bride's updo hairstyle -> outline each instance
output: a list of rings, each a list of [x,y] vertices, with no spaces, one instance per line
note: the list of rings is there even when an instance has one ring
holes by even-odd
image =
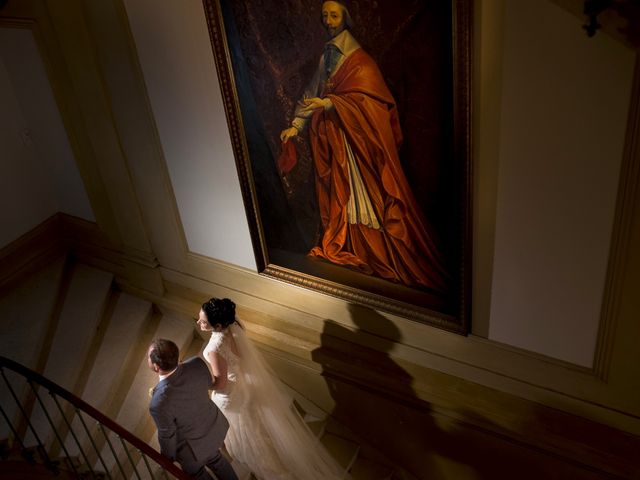
[[[233,323],[237,321],[235,317],[235,312],[236,306],[234,302],[227,298],[220,299],[216,298],[213,298],[202,305],[202,309],[206,316],[208,323],[214,328],[219,324],[224,330]]]

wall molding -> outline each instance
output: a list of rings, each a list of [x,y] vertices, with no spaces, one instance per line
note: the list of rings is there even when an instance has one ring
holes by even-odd
[[[304,327],[274,312],[278,306],[265,313],[266,303],[256,303],[250,309],[244,297],[238,304],[238,315],[251,338],[271,357],[277,357],[278,371],[292,388],[313,398],[321,408],[328,412],[332,410],[330,389],[321,385],[327,378],[394,403],[415,412],[417,416],[438,415],[464,429],[474,429],[497,438],[507,439],[524,447],[567,459],[586,468],[625,476],[632,469],[627,454],[640,440],[597,422],[487,386],[416,364],[386,353],[384,348],[376,348],[376,337],[335,324],[337,333]],[[172,278],[166,284],[167,291],[163,297],[145,296],[159,307],[194,319],[201,303],[210,296],[230,296],[236,300],[247,295],[203,279],[185,278],[178,273],[163,270],[163,276]],[[569,399],[556,392],[547,392],[547,398],[555,394],[557,405],[564,404],[564,410],[594,411],[599,409],[578,399]],[[620,427],[629,422],[629,417],[618,412],[607,412],[609,422]],[[390,364],[407,373],[407,378],[394,379]],[[585,431],[598,432],[597,440],[583,436]],[[310,375],[317,378],[300,383],[299,375]],[[143,291],[127,290],[134,295],[144,295]],[[330,320],[316,319],[326,325]],[[587,450],[585,442],[591,444]],[[253,285],[246,285],[249,291]]]
[[[362,329],[349,320],[348,306],[336,299],[300,288],[292,288],[248,270],[191,253],[186,260],[194,275],[188,275],[161,267],[157,269],[142,265],[143,269],[160,270],[164,281],[164,291],[154,293],[141,288],[128,280],[125,254],[117,249],[94,223],[59,213],[50,218],[0,251],[0,287],[5,289],[67,251],[80,261],[114,273],[117,283],[125,290],[152,301],[158,305],[194,317],[202,300],[211,295],[232,297],[238,303],[240,312],[246,311],[247,321],[261,326],[263,342],[310,362],[308,351],[311,347],[300,350],[302,344],[319,346],[323,327],[328,320],[334,322],[348,333],[361,332],[355,342],[362,348],[376,348],[376,339],[384,338],[379,332]],[[392,322],[399,324],[402,338],[415,338],[416,328],[422,331],[416,336],[431,340],[427,342],[402,340],[394,342],[392,356],[416,375],[416,391],[432,401],[431,370],[455,377],[461,382],[471,382],[576,414],[640,436],[640,418],[588,398],[588,394],[597,399],[596,390],[606,388],[605,384],[586,371],[581,370],[572,365],[473,336],[465,338],[399,318],[392,318]],[[570,390],[573,385],[587,394],[579,397]],[[285,341],[280,332],[286,332],[291,338]]]
[[[550,370],[565,379],[580,375],[607,387],[593,376],[508,348],[503,348],[478,337],[464,337],[420,324],[423,336],[440,334],[449,357],[397,337],[393,342],[389,333],[401,334],[402,329],[389,326],[402,323],[402,319],[388,318],[363,307],[346,311],[353,321],[346,321],[342,310],[349,307],[337,299],[303,289],[295,289],[251,271],[196,255],[188,256],[195,272],[193,276],[160,267],[165,289],[157,293],[128,281],[125,254],[112,246],[95,224],[63,214],[58,214],[0,251],[0,265],[14,265],[10,270],[3,269],[4,289],[64,251],[77,260],[114,273],[120,289],[154,303],[158,309],[177,313],[188,322],[195,318],[202,302],[209,296],[229,296],[238,303],[238,313],[251,337],[272,356],[276,355],[285,370],[297,371],[301,369],[318,377],[313,382],[323,384],[327,378],[402,406],[420,417],[436,415],[463,428],[470,428],[534,449],[614,474],[629,472],[627,453],[630,448],[640,448],[640,419],[597,403],[496,371],[492,371],[483,364],[489,356],[503,362],[518,363],[518,369]],[[477,356],[475,363],[453,358],[454,348],[470,350],[465,355]],[[364,328],[373,314],[373,322],[387,324],[387,338],[379,330]],[[304,392],[305,384],[297,384],[294,375],[290,385]],[[595,437],[581,438],[585,431],[598,433]],[[404,373],[405,378],[394,378],[395,368]],[[329,408],[330,393],[325,391],[325,408]],[[28,258],[42,258],[39,262],[17,261]],[[313,310],[316,305],[325,305],[324,310]]]
[[[61,229],[60,215],[54,215],[14,241],[0,249],[0,292],[14,285],[24,278],[42,268],[64,253],[67,249]]]
[[[640,179],[640,55],[636,54],[633,85],[629,110],[624,150],[618,185],[618,191],[606,280],[603,297],[601,315],[593,369],[594,374],[606,382],[608,379],[615,336],[616,324],[620,307],[622,285],[629,255],[629,243],[635,206],[639,203],[638,194]]]
[[[72,251],[79,260],[114,273],[121,287],[191,316],[199,301],[208,295],[230,296],[239,303],[281,321],[278,327],[288,331],[304,328],[319,334],[325,321],[331,319],[353,332],[356,327],[343,319],[348,313],[345,303],[327,296],[299,288],[292,288],[245,269],[193,254],[188,254],[187,261],[192,276],[161,267],[168,293],[151,295],[128,280],[125,264],[127,259],[93,223],[59,213],[0,252],[3,269],[2,284],[14,283],[17,278],[45,264],[65,249]],[[606,407],[606,403],[577,396],[570,391],[572,386],[587,392],[601,387],[585,369],[540,355],[472,336],[465,339],[396,317],[395,322],[406,327],[403,338],[420,337],[431,341],[424,343],[403,341],[394,346],[394,355],[404,361],[436,370],[570,412],[579,412],[586,417],[639,434],[638,418]],[[362,337],[367,341],[379,334],[375,330]],[[150,265],[141,264],[142,268],[153,269]]]
[[[392,358],[414,365],[419,372],[421,368],[431,369],[571,413],[577,413],[587,418],[640,435],[640,418],[632,413],[623,411],[607,404],[610,400],[608,385],[595,376],[591,370],[514,347],[504,345],[479,337],[462,337],[398,317],[385,315],[398,329],[399,341],[393,343]],[[228,296],[244,307],[259,312],[280,329],[305,328],[317,335],[321,334],[326,321],[335,322],[347,331],[361,331],[358,341],[367,348],[375,344],[375,339],[384,339],[384,331],[375,330],[375,320],[362,328],[353,323],[348,305],[332,297],[300,288],[295,289],[245,269],[190,254],[188,267],[194,275],[187,275],[162,267],[162,273],[168,293],[177,297],[189,298],[192,306],[209,296]]]

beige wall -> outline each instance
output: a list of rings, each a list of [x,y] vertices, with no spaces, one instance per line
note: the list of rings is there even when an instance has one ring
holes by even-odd
[[[70,147],[36,42],[30,30],[23,28],[0,28],[0,130],[0,225],[0,246],[6,245],[59,211],[88,220],[95,220]]]
[[[498,76],[503,89],[492,99],[499,103],[498,139],[493,153],[480,152],[476,160],[481,170],[487,162],[495,179],[495,244],[475,244],[479,264],[493,255],[493,276],[488,278],[490,288],[476,289],[480,302],[488,302],[487,333],[475,328],[474,333],[504,343],[590,368],[593,364],[607,265],[633,69],[633,51],[604,35],[589,39],[582,33],[581,20],[548,2],[486,2],[490,9],[506,8],[504,23],[497,23],[494,16],[484,20],[503,37],[504,53],[492,50],[504,63],[480,63],[480,77]],[[126,5],[185,233],[190,251],[247,268],[255,268],[235,167],[201,4],[196,1],[156,6],[140,1],[126,1]],[[480,185],[475,198],[493,194]],[[481,136],[489,126],[482,123],[475,128]],[[538,21],[544,18],[545,34],[541,37]],[[480,84],[481,89],[492,89],[494,85]],[[488,54],[481,49],[478,54],[482,59]]]
[[[518,2],[477,2],[474,118],[476,186],[474,314],[477,318],[476,335],[465,337],[429,327],[406,318],[370,311],[354,315],[352,306],[341,300],[260,276],[254,271],[246,224],[220,98],[211,69],[209,48],[200,1],[190,0],[174,11],[169,3],[120,2],[48,1],[33,0],[9,5],[6,15],[38,19],[33,27],[50,67],[50,78],[95,215],[97,227],[107,240],[90,252],[93,260],[115,269],[120,286],[175,307],[185,296],[230,295],[246,311],[254,312],[253,322],[263,323],[264,335],[282,350],[302,358],[319,343],[326,325],[337,325],[332,336],[386,354],[409,373],[416,397],[468,419],[484,418],[517,432],[523,418],[530,421],[525,407],[506,420],[500,403],[490,401],[492,389],[640,434],[640,366],[633,360],[640,331],[637,321],[638,307],[640,232],[638,181],[638,126],[630,121],[623,158],[608,160],[609,187],[600,192],[610,204],[598,225],[611,221],[611,178],[621,164],[622,180],[619,185],[607,278],[600,275],[587,285],[605,290],[601,319],[593,314],[593,303],[585,314],[573,315],[573,308],[582,308],[580,295],[564,298],[566,315],[550,325],[531,316],[531,302],[545,313],[556,313],[553,303],[539,304],[542,295],[529,296],[544,277],[521,276],[532,284],[525,301],[494,318],[494,302],[503,300],[492,282],[510,262],[503,247],[494,250],[520,217],[510,216],[499,207],[517,187],[517,175],[501,169],[502,165],[518,168],[519,154],[503,135],[507,118],[515,136],[520,130],[515,122],[532,119],[513,110],[511,74],[523,71],[502,62],[515,54],[503,49],[505,30],[503,20],[518,14]],[[545,337],[558,334],[565,344],[574,344],[575,330],[587,316],[591,335],[573,350],[552,347]],[[628,95],[629,56],[621,52],[622,82],[609,98],[613,103]],[[622,148],[620,107],[610,133],[618,138],[601,156],[616,157]],[[580,22],[563,17],[564,13],[554,7],[550,14],[565,28],[579,28]],[[552,4],[518,18],[536,27],[537,15]],[[569,363],[562,359],[584,364],[595,348],[596,361],[592,369]],[[595,242],[599,255],[608,250],[606,234]],[[634,121],[638,119],[637,92],[630,108]],[[547,179],[559,162],[550,161],[542,177]],[[224,229],[215,231],[202,222],[203,217]],[[546,157],[549,143],[534,145]],[[575,264],[565,264],[565,274],[574,274]],[[540,218],[537,231],[546,229],[545,220],[560,220]],[[588,140],[600,145],[599,138],[587,131]],[[583,147],[571,161],[594,149]],[[555,201],[563,199],[561,187],[553,193]],[[555,107],[563,98],[549,100]],[[595,325],[599,334],[594,346]],[[525,206],[535,211],[535,202]]]
[[[583,20],[548,2],[525,0],[506,3],[504,26],[499,156],[496,172],[497,190],[494,256],[489,335],[490,339],[590,368],[594,360],[614,221],[634,66],[634,51],[604,33],[588,39],[581,27]]]
[[[160,5],[152,0],[124,0],[165,157],[188,246],[190,251],[254,270],[256,268],[231,145],[202,5],[200,1],[164,2]]]

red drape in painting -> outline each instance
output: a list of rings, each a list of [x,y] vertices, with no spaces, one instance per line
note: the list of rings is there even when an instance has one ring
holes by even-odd
[[[444,292],[448,276],[443,266],[441,253],[435,244],[432,231],[417,204],[401,167],[398,151],[402,138],[395,102],[384,81],[376,64],[367,53],[360,49],[349,56],[333,76],[323,94],[332,100],[334,108],[327,111],[319,111],[314,114],[309,132],[316,170],[316,185],[321,218],[324,231],[319,244],[310,251],[308,255],[327,259],[334,263],[353,267],[364,273],[377,275],[385,279],[411,286],[417,285]],[[350,224],[347,219],[347,207],[350,191],[348,161],[344,141],[345,137],[354,154],[362,179],[382,228],[374,229],[358,223]]]

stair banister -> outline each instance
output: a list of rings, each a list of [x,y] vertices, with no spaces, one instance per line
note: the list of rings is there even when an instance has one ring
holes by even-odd
[[[150,458],[167,472],[180,480],[192,480],[192,477],[187,474],[169,460],[143,441],[89,404],[54,382],[26,367],[4,356],[0,356],[0,370],[5,368],[21,375],[29,382],[34,382],[45,388],[50,392],[64,399],[78,409],[96,420],[101,427],[103,426],[110,430],[134,447],[145,456]]]

